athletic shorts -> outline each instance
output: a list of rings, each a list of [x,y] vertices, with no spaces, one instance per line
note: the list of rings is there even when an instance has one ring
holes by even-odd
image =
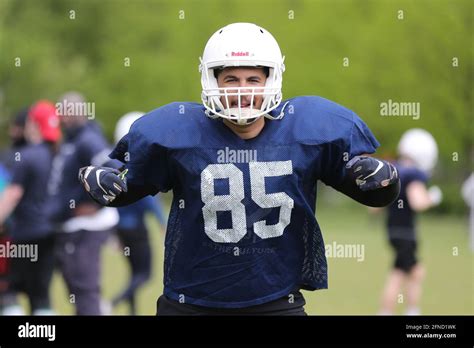
[[[396,255],[394,265],[394,269],[399,269],[407,273],[411,271],[412,267],[416,265],[418,261],[416,255],[417,247],[417,243],[415,240],[397,239],[393,238],[389,240],[391,245],[395,251]]]

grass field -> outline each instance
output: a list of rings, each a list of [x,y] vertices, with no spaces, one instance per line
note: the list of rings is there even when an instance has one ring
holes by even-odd
[[[383,215],[370,215],[365,207],[344,198],[337,193],[325,191],[323,197],[319,197],[317,215],[326,244],[359,244],[364,246],[364,260],[358,262],[356,258],[328,258],[329,270],[329,289],[304,293],[307,301],[306,312],[315,315],[369,315],[377,313],[381,291],[392,262],[392,252],[387,243],[383,222]],[[419,220],[420,242],[420,257],[427,270],[427,274],[421,306],[422,314],[474,314],[473,272],[474,255],[468,248],[467,217],[439,216],[426,214],[421,216]],[[154,315],[156,299],[162,292],[163,258],[163,234],[159,232],[157,223],[151,217],[149,221],[154,253],[154,267],[152,280],[139,291],[138,306],[138,314]],[[118,249],[109,244],[103,251],[103,289],[105,297],[109,299],[122,289],[127,280],[128,270],[125,258]],[[68,295],[60,275],[56,274],[53,281],[52,292],[54,309],[60,314],[73,314],[74,308],[68,301]],[[118,306],[114,314],[127,314],[126,304]],[[398,304],[398,312],[403,314],[403,304]],[[170,198],[166,195],[165,202]]]

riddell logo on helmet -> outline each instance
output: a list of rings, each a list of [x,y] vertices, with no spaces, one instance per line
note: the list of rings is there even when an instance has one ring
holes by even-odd
[[[231,52],[231,56],[250,56],[250,53],[248,52]]]

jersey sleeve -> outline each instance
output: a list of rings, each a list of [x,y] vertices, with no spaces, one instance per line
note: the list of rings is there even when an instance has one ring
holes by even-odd
[[[425,184],[427,184],[427,183],[429,179],[427,175],[422,171],[418,169],[414,168],[411,169],[411,170],[407,172],[406,179],[406,185],[410,184],[412,182],[419,181]]]
[[[136,186],[152,186],[156,191],[149,193],[154,195],[158,192],[166,192],[172,188],[172,182],[168,164],[168,152],[166,148],[150,140],[148,135],[141,131],[139,126],[134,124],[128,134],[122,138],[109,156],[110,158],[119,160],[125,164],[125,167],[128,171],[126,177],[128,182]]]
[[[380,145],[373,134],[365,123],[354,113],[354,121],[350,136],[349,147],[350,158],[355,157],[353,156],[361,155],[365,153],[370,154],[374,153]]]
[[[336,188],[341,184],[345,176],[346,172],[345,164],[355,156],[374,153],[380,144],[365,123],[353,112],[352,119],[352,123],[349,130],[344,137],[327,145],[323,156],[323,162],[324,168],[321,180],[326,184]]]

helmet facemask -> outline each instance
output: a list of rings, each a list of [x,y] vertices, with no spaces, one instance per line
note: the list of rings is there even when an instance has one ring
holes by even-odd
[[[202,101],[207,110],[206,114],[212,118],[222,117],[236,124],[241,125],[251,124],[259,118],[263,116],[273,118],[268,114],[281,103],[282,97],[281,89],[282,73],[282,68],[276,69],[273,67],[268,66],[269,72],[264,86],[226,87],[219,87],[215,74],[215,70],[224,68],[222,66],[208,67],[203,63],[201,64],[202,74]],[[255,108],[255,96],[263,96],[263,101],[260,108]],[[230,107],[230,97],[237,97],[238,103],[238,107]],[[250,97],[250,105],[242,106],[241,101],[244,96]],[[226,103],[221,103],[223,99]],[[266,67],[264,66],[254,66],[257,67]]]

